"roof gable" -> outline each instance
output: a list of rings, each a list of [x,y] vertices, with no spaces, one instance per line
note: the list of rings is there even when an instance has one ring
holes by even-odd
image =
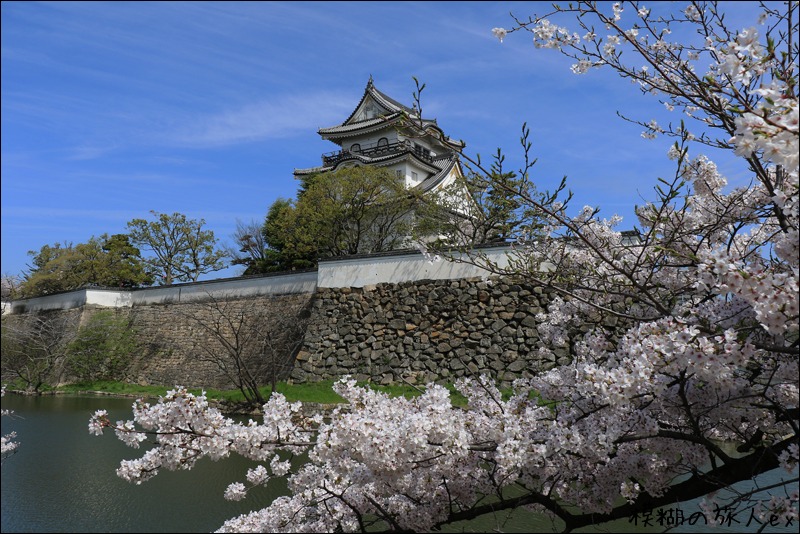
[[[416,131],[416,135],[431,135],[450,150],[461,150],[466,145],[461,141],[456,141],[446,136],[437,123],[436,119],[425,119],[421,117],[416,107],[410,108],[381,92],[374,85],[371,75],[361,99],[349,117],[339,125],[319,129],[318,133],[325,139],[341,144],[340,139],[345,137],[364,134],[393,125],[398,121]]]
[[[352,113],[340,126],[347,125],[401,112],[414,113],[412,109],[407,107],[381,92],[375,88],[372,78],[370,78],[361,99]]]
[[[369,94],[366,92],[358,106],[347,120],[342,124],[346,125],[373,119],[383,116],[389,115],[395,112],[379,102]]]

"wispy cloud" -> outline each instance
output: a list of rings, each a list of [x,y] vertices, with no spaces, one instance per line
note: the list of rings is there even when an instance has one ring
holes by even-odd
[[[537,186],[553,188],[566,173],[582,203],[630,207],[650,191],[655,177],[669,172],[661,163],[667,144],[643,146],[638,129],[614,116],[616,109],[646,122],[659,105],[652,96],[647,101],[613,75],[594,70],[577,77],[568,68],[573,61],[551,50],[537,50],[524,32],[512,34],[501,45],[491,33],[492,26],[511,26],[510,12],[525,18],[550,4],[509,2],[216,2],[12,2],[2,3],[2,224],[3,269],[14,270],[28,249],[65,239],[79,241],[104,232],[123,231],[126,220],[147,216],[149,208],[206,219],[219,237],[226,235],[237,219],[262,218],[274,198],[295,196],[298,187],[291,169],[312,166],[335,145],[316,136],[316,129],[341,123],[355,107],[370,74],[382,91],[410,106],[414,75],[427,86],[423,96],[424,115],[437,119],[447,135],[466,141],[469,154],[482,153],[484,162],[501,147],[511,170],[521,166],[519,139],[523,121],[531,128]],[[732,164],[720,168],[741,183],[748,176]],[[744,1],[728,13],[737,18],[749,9]],[[653,9],[672,10],[667,2],[654,4]]]
[[[90,146],[86,145],[78,146],[73,148],[70,155],[66,158],[71,161],[81,161],[97,159],[108,154],[118,147],[115,143],[107,146]]]
[[[100,209],[50,208],[52,207],[44,208],[36,206],[13,206],[2,209],[5,216],[44,219],[73,218],[81,218],[95,220],[114,220],[130,218],[139,216],[137,212],[126,210]]]
[[[337,124],[352,111],[354,104],[352,95],[323,92],[313,92],[307,94],[282,96],[247,104],[234,109],[204,116],[190,118],[172,131],[165,132],[162,140],[181,146],[198,148],[219,146],[293,136],[299,133],[306,134],[321,127]]]

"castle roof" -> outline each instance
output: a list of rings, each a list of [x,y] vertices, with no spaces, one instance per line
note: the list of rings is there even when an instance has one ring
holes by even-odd
[[[354,109],[345,121],[339,125],[319,129],[318,134],[324,139],[340,144],[342,140],[348,137],[371,133],[390,126],[399,125],[411,126],[422,132],[430,132],[436,138],[455,150],[463,149],[466,144],[461,141],[455,141],[444,135],[443,131],[439,128],[435,119],[423,119],[415,107],[410,108],[390,97],[376,88],[371,76],[362,97]],[[372,104],[371,113],[367,116],[363,111]]]
[[[422,118],[416,107],[406,106],[377,89],[370,77],[361,99],[347,118],[339,125],[318,129],[319,136],[340,146],[341,150],[322,155],[322,166],[294,170],[295,178],[334,171],[343,166],[356,165],[366,165],[382,167],[399,166],[408,170],[408,165],[420,171],[421,179],[414,187],[424,192],[436,189],[454,172],[460,176],[462,172],[458,155],[465,145],[462,141],[454,141],[444,135],[434,119]],[[388,129],[397,129],[397,135],[386,135]],[[378,142],[368,142],[380,138]]]
[[[411,158],[419,165],[426,169],[432,174],[416,187],[423,191],[428,191],[434,188],[444,180],[456,165],[460,165],[456,153],[445,154],[428,160],[420,158],[413,151],[409,150],[404,152],[377,157],[370,157],[358,154],[351,154],[347,161],[357,160],[363,164],[379,166],[387,166]],[[338,161],[336,164],[303,169],[295,169],[294,176],[306,176],[336,170],[339,165]]]

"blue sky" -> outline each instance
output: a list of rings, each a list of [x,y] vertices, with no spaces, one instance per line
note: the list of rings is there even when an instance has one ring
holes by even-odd
[[[537,163],[532,176],[540,189],[552,189],[566,175],[576,209],[586,204],[600,206],[604,215],[622,214],[621,230],[633,227],[633,206],[651,198],[656,178],[675,173],[666,155],[670,139],[644,140],[640,127],[617,118],[616,111],[641,120],[675,121],[656,100],[608,72],[594,70],[580,77],[569,72],[571,61],[553,51],[535,49],[528,34],[512,34],[501,45],[490,30],[513,25],[509,13],[523,17],[547,10],[547,2],[53,2],[2,2],[2,274],[20,274],[30,259],[26,252],[54,242],[85,242],[92,236],[125,232],[127,220],[149,217],[149,210],[203,219],[221,242],[229,241],[237,221],[261,220],[275,198],[293,198],[298,187],[292,170],[319,165],[320,155],[338,147],[319,138],[316,129],[342,123],[358,103],[370,74],[379,90],[411,106],[414,76],[427,85],[423,93],[423,115],[435,118],[448,136],[466,141],[468,154],[480,153],[485,161],[501,147],[511,168],[518,166],[521,123],[528,123]],[[747,178],[742,168],[730,163],[720,168],[734,180]],[[236,276],[233,268],[206,277]]]

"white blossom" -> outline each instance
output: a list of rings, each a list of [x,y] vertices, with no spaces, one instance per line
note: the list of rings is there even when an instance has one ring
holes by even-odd
[[[694,4],[691,4],[685,8],[684,13],[689,21],[699,21],[701,17],[701,14]]]
[[[18,442],[14,441],[17,436],[16,432],[12,431],[0,437],[0,458],[4,459],[8,456],[16,452],[19,446]],[[2,416],[11,416],[14,411],[2,409]],[[2,385],[0,389],[0,397],[5,396],[6,390],[6,386]]]
[[[572,65],[571,69],[573,73],[578,74],[582,74],[586,72],[592,65],[590,61],[585,60],[581,60],[576,64]]]
[[[666,155],[676,163],[674,181],[661,176],[653,199],[636,208],[638,235],[618,231],[619,217],[600,218],[596,209],[587,205],[574,216],[562,199],[524,198],[523,207],[537,210],[542,231],[517,236],[507,267],[492,265],[498,272],[526,277],[553,293],[544,304],[518,312],[536,318],[537,346],[529,348],[552,366],[531,371],[505,396],[486,375],[457,380],[454,387],[467,400],[466,408],[453,408],[447,388],[430,383],[418,398],[392,397],[342,377],[334,389],[347,402],[324,420],[304,416],[300,406],[275,393],[264,407],[261,422],[237,423],[223,416],[204,398],[177,387],[153,405],[137,400],[131,421],[111,423],[103,410],[93,415],[88,429],[96,435],[111,427],[126,444],[136,448],[146,432],[157,442],[137,459],[121,462],[117,474],[138,485],[165,469],[190,469],[199,458],[221,459],[235,453],[263,464],[246,472],[247,483],[255,485],[286,475],[291,493],[260,510],[227,521],[219,531],[361,531],[364,518],[379,518],[394,530],[431,531],[449,522],[454,511],[468,512],[509,491],[525,493],[531,500],[576,509],[593,518],[619,509],[621,501],[639,505],[667,495],[689,473],[700,473],[707,482],[735,462],[751,461],[754,468],[768,451],[783,469],[795,469],[798,459],[796,408],[800,399],[796,342],[800,331],[800,185],[798,178],[798,104],[792,81],[770,74],[771,62],[757,32],[750,28],[734,34],[713,35],[705,49],[715,60],[706,77],[694,76],[681,45],[660,40],[645,51],[664,74],[651,83],[668,110],[680,105],[687,115],[736,129],[728,144],[733,155],[759,163],[749,166],[753,183],[737,188],[707,156],[687,151],[694,138],[683,125],[663,128],[653,119],[642,136],[672,135],[680,139]],[[544,18],[520,27],[532,32],[536,47],[556,49],[575,60],[572,71],[583,72],[591,66],[620,68],[620,35],[608,35],[601,48],[605,63],[581,51],[578,35]],[[798,492],[785,492],[747,503],[756,517],[797,521]],[[711,25],[693,4],[673,23]],[[699,505],[713,522],[718,495],[708,494]],[[248,489],[239,481],[227,487],[225,498],[243,499]],[[582,2],[575,8],[587,19],[604,6]],[[721,441],[740,445],[736,460],[716,445]],[[671,88],[696,90],[687,79],[703,84],[692,100]],[[655,35],[670,35],[669,27],[651,20]],[[305,453],[309,461],[294,469],[290,458]],[[615,22],[623,9],[620,3],[610,6]],[[638,60],[623,75],[641,71]]]
[[[224,494],[224,499],[232,501],[238,501],[244,499],[246,496],[246,490],[245,485],[239,482],[236,482],[229,485]]]

